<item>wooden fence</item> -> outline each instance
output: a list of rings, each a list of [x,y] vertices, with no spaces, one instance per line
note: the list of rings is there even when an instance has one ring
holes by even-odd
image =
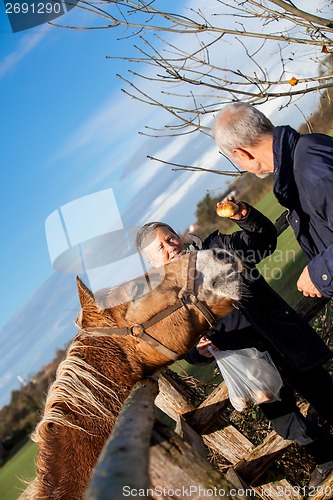
[[[85,498],[89,500],[122,500],[127,497],[176,499],[231,498],[261,498],[267,500],[301,499],[306,498],[306,491],[291,484],[285,479],[264,484],[258,481],[284,453],[292,442],[285,440],[274,431],[270,432],[259,446],[255,446],[238,430],[230,424],[221,427],[219,418],[229,405],[228,391],[224,381],[197,407],[192,402],[199,397],[196,390],[169,369],[153,379],[145,380],[137,384],[124,404],[112,433],[101,455]],[[309,322],[329,300],[304,297],[295,310]],[[333,497],[333,479],[328,478],[318,491],[307,491],[311,500],[327,500]],[[206,459],[207,448],[221,455],[230,465],[225,475],[220,472]],[[175,431],[164,425],[155,417],[154,402],[156,406],[176,422]],[[279,234],[287,227],[286,217],[284,213],[276,223]]]

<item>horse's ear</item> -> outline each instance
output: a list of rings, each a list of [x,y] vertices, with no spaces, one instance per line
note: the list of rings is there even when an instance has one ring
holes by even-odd
[[[92,292],[88,288],[82,281],[79,277],[76,278],[79,298],[82,308],[75,322],[79,328],[86,328],[92,325],[98,325],[103,318],[103,316],[98,306],[97,305]]]
[[[92,293],[79,277],[77,275],[76,279],[78,291],[79,299],[83,310],[86,309],[96,308],[97,309],[96,303],[94,297]]]

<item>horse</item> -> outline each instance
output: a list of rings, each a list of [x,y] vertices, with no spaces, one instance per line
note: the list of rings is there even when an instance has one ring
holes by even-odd
[[[234,301],[240,300],[240,262],[223,251],[214,249],[186,254],[163,267],[151,271],[118,287],[95,294],[77,277],[77,283],[81,309],[76,322],[79,330],[57,370],[55,379],[48,391],[43,415],[31,437],[38,444],[37,475],[20,496],[20,500],[31,499],[81,500],[89,483],[93,468],[105,443],[111,432],[118,414],[133,385],[140,380],[150,376],[186,353],[204,333],[215,318],[224,316],[232,309]]]

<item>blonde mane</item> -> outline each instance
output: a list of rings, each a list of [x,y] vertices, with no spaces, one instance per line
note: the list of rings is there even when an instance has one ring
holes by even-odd
[[[50,387],[47,396],[44,415],[30,438],[37,443],[46,438],[45,434],[49,433],[49,424],[57,424],[79,429],[85,432],[89,432],[86,429],[71,422],[66,416],[63,409],[65,403],[72,413],[74,413],[95,418],[115,420],[121,406],[121,402],[118,393],[109,387],[116,384],[77,355],[78,347],[74,342],[68,352],[66,359],[61,362],[56,373],[56,378]],[[111,409],[106,407],[102,402],[100,396],[101,392],[112,404]],[[82,345],[81,347],[85,349],[104,349],[91,345]],[[88,334],[81,334],[81,339],[88,336]],[[100,394],[97,398],[95,394]],[[88,337],[91,338],[91,332]],[[109,382],[108,386],[105,382]],[[103,335],[98,334],[99,337]],[[103,379],[105,383],[101,382]]]

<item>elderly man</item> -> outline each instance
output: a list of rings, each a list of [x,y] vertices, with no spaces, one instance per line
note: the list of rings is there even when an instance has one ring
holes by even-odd
[[[186,358],[190,363],[209,362],[210,353],[207,348],[211,343],[218,348],[234,350],[246,347],[255,347],[259,350],[269,352],[280,370],[284,383],[280,393],[281,401],[261,404],[261,408],[266,417],[271,421],[274,429],[284,438],[294,440],[305,447],[314,458],[317,465],[311,476],[311,486],[318,486],[333,469],[333,437],[322,428],[302,415],[297,406],[292,387],[302,394],[329,422],[333,425],[333,384],[328,372],[322,366],[333,354],[309,325],[301,319],[287,303],[270,288],[256,268],[256,264],[275,249],[277,238],[275,227],[269,220],[251,206],[241,202],[236,202],[240,211],[233,217],[242,230],[229,235],[214,232],[202,242],[196,237],[196,243],[189,248],[179,237],[172,227],[162,222],[154,222],[144,225],[137,234],[137,249],[153,267],[159,267],[193,249],[221,248],[235,254],[243,260],[244,266],[243,276],[244,286],[244,294],[236,309],[226,317],[218,320],[207,336],[210,340],[201,341],[196,348],[191,350]]]
[[[273,172],[274,178],[274,193],[279,203],[290,210],[289,222],[301,247],[309,261],[298,280],[297,287],[305,296],[332,297],[333,291],[333,138],[323,134],[309,134],[301,135],[289,126],[273,126],[269,119],[253,106],[241,103],[234,103],[223,108],[217,116],[213,126],[213,134],[221,151],[242,168],[261,177]]]

